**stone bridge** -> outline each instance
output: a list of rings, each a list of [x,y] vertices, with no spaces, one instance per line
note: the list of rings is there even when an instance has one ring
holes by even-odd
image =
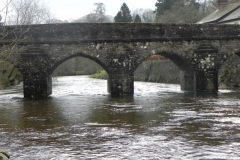
[[[23,74],[24,92],[24,98],[47,98],[52,92],[52,86],[51,75],[58,66],[69,59],[79,56],[91,59],[102,66],[108,74],[108,90],[111,95],[132,95],[134,92],[134,72],[141,63],[150,56],[155,54],[164,56],[172,61],[178,66],[181,71],[181,89],[185,91],[214,93],[218,91],[218,70],[224,62],[234,54],[240,55],[240,27],[237,25],[220,25],[206,24],[202,25],[192,24],[155,24],[113,23],[95,24],[80,23],[76,24],[51,24],[24,26],[3,26],[0,28],[1,32],[0,44],[1,46],[0,57],[13,64]]]

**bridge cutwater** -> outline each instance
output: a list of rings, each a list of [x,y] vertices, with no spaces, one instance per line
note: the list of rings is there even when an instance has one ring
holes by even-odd
[[[51,75],[58,66],[69,59],[79,56],[91,59],[102,66],[108,74],[108,90],[111,95],[130,95],[134,94],[134,72],[141,63],[150,56],[155,54],[164,56],[174,62],[181,69],[180,80],[181,89],[185,91],[213,93],[218,92],[218,70],[224,62],[234,54],[240,55],[240,29],[239,25],[193,24],[162,24],[106,23],[99,24],[77,23],[75,24],[70,23],[66,24],[49,24],[22,26],[0,26],[1,34],[0,40],[1,48],[1,54],[0,58],[10,62],[23,74],[24,98],[47,98],[52,92],[52,86]]]

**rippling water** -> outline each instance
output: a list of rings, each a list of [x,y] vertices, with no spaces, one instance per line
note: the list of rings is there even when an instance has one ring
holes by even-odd
[[[7,150],[11,155],[11,159],[16,160],[55,160],[106,159],[112,160],[121,159],[129,159],[133,160],[138,159],[171,159],[175,160],[190,159],[226,159],[237,160],[240,156],[240,96],[239,92],[226,90],[221,90],[217,95],[194,95],[181,92],[179,85],[137,82],[135,82],[135,95],[127,97],[112,97],[107,94],[107,82],[103,80],[90,79],[85,76],[77,77],[60,77],[54,80],[53,89],[53,95],[47,99],[43,100],[23,100],[22,86],[16,86],[0,92],[0,149]]]

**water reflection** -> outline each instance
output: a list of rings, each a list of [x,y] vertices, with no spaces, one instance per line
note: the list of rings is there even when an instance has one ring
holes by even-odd
[[[0,93],[0,148],[8,150],[12,155],[12,159],[16,160],[31,159],[113,159],[223,159],[238,159],[240,156],[240,132],[239,125],[240,105],[239,94],[235,91],[230,91],[224,90],[215,95],[197,95],[181,92],[178,85],[173,85],[137,82],[135,85],[136,94],[133,96],[116,98],[109,96],[106,91],[106,81],[102,80],[92,80],[85,77],[63,77],[58,79],[54,84],[54,93],[49,99],[41,100],[24,100],[18,87],[7,90]]]

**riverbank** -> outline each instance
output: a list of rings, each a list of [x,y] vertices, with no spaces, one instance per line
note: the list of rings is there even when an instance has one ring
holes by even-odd
[[[15,68],[10,64],[6,62],[2,61],[0,61],[0,90],[5,89],[7,87],[19,84],[22,80],[22,74],[18,71],[19,70]]]

